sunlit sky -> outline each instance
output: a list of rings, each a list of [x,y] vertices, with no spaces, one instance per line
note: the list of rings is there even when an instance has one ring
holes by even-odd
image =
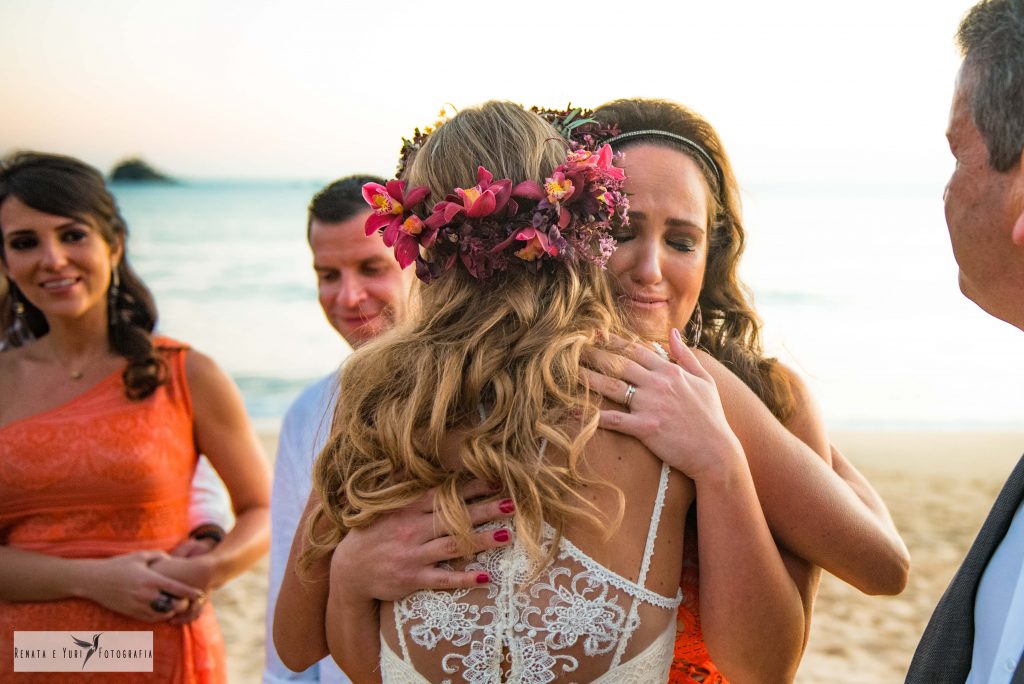
[[[548,2],[358,2],[326,0],[220,2],[127,0],[5,1],[0,4],[0,153],[27,147],[69,153],[107,170],[118,158],[138,154],[172,175],[199,178],[331,178],[356,170],[391,173],[400,137],[432,121],[443,103],[461,107],[495,97],[544,106],[593,105],[618,97],[641,95],[676,99],[704,113],[721,132],[743,183],[820,179],[939,182],[951,163],[942,137],[958,58],[951,37],[970,0],[866,0],[855,3],[808,1]]]

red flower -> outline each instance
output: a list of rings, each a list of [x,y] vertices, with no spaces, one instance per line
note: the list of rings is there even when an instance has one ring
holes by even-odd
[[[591,168],[598,171],[614,180],[624,180],[625,176],[624,170],[613,165],[614,154],[611,147],[606,144],[594,153],[586,150],[579,150],[569,153],[566,162],[563,166],[574,167]]]
[[[398,232],[413,208],[429,196],[429,190],[425,187],[415,187],[406,194],[404,181],[390,180],[385,186],[375,183],[368,183],[363,186],[363,196],[373,211],[364,224],[367,236],[384,227],[384,243],[391,247],[398,237]]]
[[[525,246],[515,252],[515,256],[526,261],[533,261],[546,253],[553,257],[558,255],[559,251],[558,248],[550,244],[547,234],[532,227],[522,230],[514,235],[514,239],[527,242]]]
[[[463,214],[467,218],[479,218],[489,216],[502,210],[508,203],[512,192],[511,180],[503,179],[493,182],[493,175],[480,165],[477,175],[478,184],[470,189],[455,188],[455,195],[448,195],[445,200],[436,204],[433,213],[426,221],[426,225],[432,228],[438,228],[451,222],[456,216]]]

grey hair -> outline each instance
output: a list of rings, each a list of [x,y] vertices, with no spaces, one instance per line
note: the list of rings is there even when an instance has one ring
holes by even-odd
[[[971,79],[970,106],[974,122],[986,143],[991,167],[1000,172],[1008,171],[1019,163],[1024,146],[1024,0],[982,0],[969,10],[962,20],[956,36],[956,41],[964,60],[964,75]]]

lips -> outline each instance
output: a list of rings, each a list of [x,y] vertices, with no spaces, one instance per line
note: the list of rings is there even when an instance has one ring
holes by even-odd
[[[349,326],[354,327],[358,327],[372,322],[378,318],[380,314],[377,313],[366,315],[367,314],[356,315],[344,315],[340,318]]]
[[[633,307],[645,309],[652,308],[657,308],[667,305],[668,299],[663,296],[644,294],[639,293],[631,294],[626,293],[619,297],[623,303]]]
[[[66,278],[54,279],[39,283],[39,287],[42,289],[51,291],[65,289],[70,287],[81,281],[81,277],[70,277]]]

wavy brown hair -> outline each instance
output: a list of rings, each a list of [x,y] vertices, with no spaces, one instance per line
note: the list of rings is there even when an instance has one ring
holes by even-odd
[[[12,196],[39,212],[76,219],[92,225],[111,250],[122,247],[122,256],[112,274],[120,282],[113,294],[108,292],[108,334],[110,349],[128,360],[123,375],[126,395],[133,400],[140,400],[152,394],[167,378],[167,365],[154,345],[151,334],[157,321],[157,311],[152,294],[129,264],[126,247],[128,228],[101,174],[91,166],[67,156],[20,151],[0,164],[0,203]],[[43,313],[24,296],[13,282],[8,281],[6,291],[0,293],[0,340],[17,347],[23,342],[12,334],[13,302],[20,302],[24,308],[24,317],[33,338],[40,338],[49,332],[49,325]],[[0,241],[0,260],[5,259],[3,241]]]
[[[624,497],[614,515],[604,515],[578,493],[580,484],[597,482],[582,469],[583,448],[597,430],[598,408],[580,373],[581,354],[609,332],[623,333],[610,287],[601,269],[593,265],[554,263],[535,271],[513,267],[481,282],[457,266],[421,290],[421,305],[413,319],[354,352],[343,369],[331,438],[314,465],[313,482],[320,501],[307,530],[312,545],[303,558],[303,566],[330,551],[349,530],[368,525],[379,515],[406,506],[430,489],[438,488],[435,504],[445,526],[469,553],[472,527],[459,487],[471,478],[501,483],[516,503],[516,535],[531,553],[539,556],[545,520],[560,534],[569,518],[580,515],[610,528],[621,519]],[[490,102],[461,112],[435,131],[411,161],[406,180],[411,186],[426,185],[437,200],[457,187],[473,187],[479,164],[501,179],[542,181],[564,158],[566,147],[552,127],[536,115],[510,103]],[[445,453],[441,445],[456,436],[458,447]],[[313,533],[326,517],[328,532]]]
[[[698,345],[724,364],[750,387],[781,422],[791,416],[794,400],[788,376],[776,360],[765,356],[761,336],[761,322],[750,301],[749,291],[739,279],[737,269],[745,241],[739,188],[723,144],[713,127],[697,113],[678,103],[655,99],[620,99],[602,105],[595,110],[593,117],[605,124],[616,124],[622,133],[649,130],[659,130],[682,136],[700,144],[719,167],[723,181],[720,185],[714,171],[703,158],[684,145],[663,137],[641,136],[614,144],[617,152],[635,145],[648,144],[677,150],[692,159],[701,171],[708,189],[709,221],[708,254],[703,286],[698,299],[703,321]],[[692,324],[679,320],[679,326]]]

